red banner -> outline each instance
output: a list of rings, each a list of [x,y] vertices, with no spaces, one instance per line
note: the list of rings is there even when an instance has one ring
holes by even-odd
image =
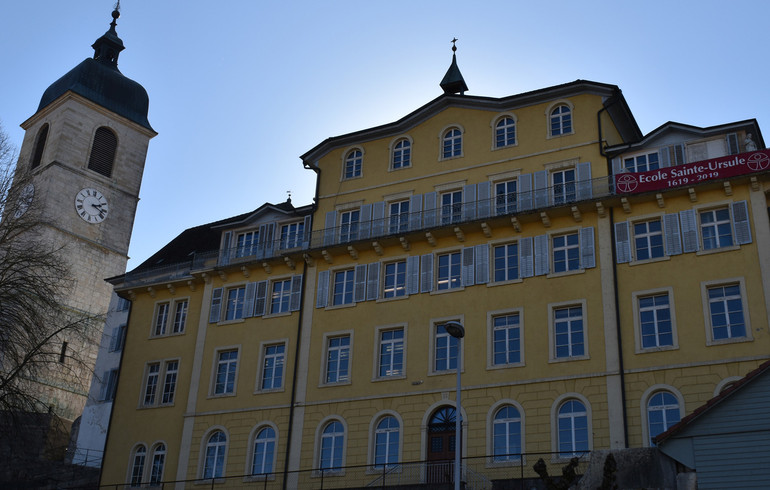
[[[728,178],[762,171],[770,168],[770,150],[760,150],[708,160],[643,172],[634,173],[628,172],[615,175],[615,186],[618,193],[639,193],[693,185],[706,181]]]

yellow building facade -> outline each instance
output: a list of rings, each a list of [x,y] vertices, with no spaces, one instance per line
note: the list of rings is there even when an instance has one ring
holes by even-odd
[[[530,469],[538,458],[557,464],[594,450],[649,446],[652,438],[770,356],[768,332],[770,293],[770,226],[768,216],[769,158],[755,120],[702,129],[670,122],[644,137],[617,86],[583,80],[504,98],[468,96],[454,63],[443,85],[446,93],[394,123],[326,140],[302,156],[304,167],[318,176],[313,206],[265,205],[252,213],[188,230],[131,273],[111,280],[120,294],[133,300],[102,476],[102,484],[212,481],[227,485],[262,482],[266,488],[325,488],[451,481],[451,462],[459,445],[463,480],[480,489],[494,481],[535,476]],[[457,363],[461,364],[461,436],[455,437]],[[448,321],[463,324],[466,336],[458,340],[445,328]]]

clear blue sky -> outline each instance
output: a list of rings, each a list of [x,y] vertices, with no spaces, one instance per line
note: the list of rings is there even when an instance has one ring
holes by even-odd
[[[150,96],[149,120],[159,135],[151,141],[130,250],[130,270],[186,228],[249,211],[266,202],[284,202],[290,189],[294,205],[310,204],[314,190],[314,173],[303,169],[299,156],[326,138],[394,121],[440,95],[439,83],[451,61],[451,38],[458,37],[458,62],[472,95],[502,97],[584,78],[620,86],[644,134],[669,120],[703,127],[756,117],[762,127],[770,122],[767,21],[770,17],[770,2],[691,0],[521,2],[517,1],[273,1],[123,0],[117,30],[126,47],[118,60],[122,73],[144,85]],[[93,52],[90,45],[108,29],[114,0],[5,0],[0,17],[0,120],[18,147],[24,135],[18,125],[34,113],[45,88]]]

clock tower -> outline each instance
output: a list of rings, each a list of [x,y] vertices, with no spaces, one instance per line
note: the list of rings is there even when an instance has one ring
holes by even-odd
[[[73,309],[95,315],[105,315],[113,288],[103,279],[124,273],[149,140],[156,135],[147,118],[149,102],[147,93],[141,85],[123,75],[118,68],[118,57],[124,46],[115,29],[119,12],[115,9],[108,31],[93,43],[94,56],[86,59],[51,85],[44,93],[36,113],[21,125],[25,132],[16,172],[31,176],[31,183],[21,194],[37,207],[45,224],[41,235],[55,247],[62,249],[62,254],[68,261],[74,285],[68,304]],[[62,387],[62,379],[50,384],[44,395],[63,417],[72,420],[81,412],[86,399],[91,372],[83,372],[80,380],[72,379]],[[95,360],[100,332],[95,332],[96,343],[91,347],[71,344],[69,348],[84,348],[79,357],[90,359],[91,369]]]

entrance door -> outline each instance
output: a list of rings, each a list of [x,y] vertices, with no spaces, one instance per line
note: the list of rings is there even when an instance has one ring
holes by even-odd
[[[457,439],[455,434],[456,422],[455,415],[456,411],[454,407],[443,407],[436,411],[431,418],[428,428],[428,448],[427,479],[428,483],[453,483],[454,463]]]

